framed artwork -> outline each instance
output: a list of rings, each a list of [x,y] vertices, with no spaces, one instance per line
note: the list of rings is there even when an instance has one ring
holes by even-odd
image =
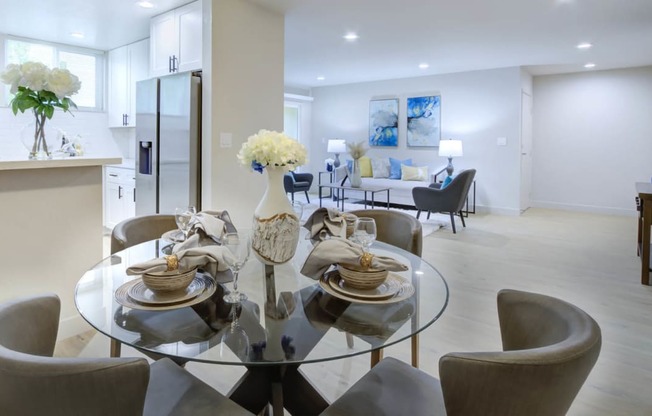
[[[407,99],[407,145],[411,147],[433,147],[438,146],[441,135],[441,96],[426,96],[424,97],[415,97]]]
[[[398,99],[382,99],[380,100],[371,100],[369,110],[369,146],[389,146],[398,147]]]

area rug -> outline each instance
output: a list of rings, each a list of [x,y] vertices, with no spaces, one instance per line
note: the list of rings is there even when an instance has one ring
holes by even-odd
[[[419,220],[422,224],[424,237],[443,228],[450,228],[450,219],[448,215],[434,213],[430,215],[430,219],[426,219],[428,213],[422,212]],[[303,206],[303,210],[302,221],[305,221],[315,210],[319,208],[319,201],[316,196],[311,198],[311,203],[307,203],[305,198],[301,199],[296,195],[296,201],[300,202]],[[363,201],[347,200],[345,204],[345,211],[350,211],[364,209]],[[322,198],[322,207],[333,208],[338,208],[335,201],[330,198]],[[413,209],[405,209],[397,207],[391,207],[390,210],[400,211],[416,218],[417,211]],[[386,209],[382,202],[380,205],[376,205],[376,209]]]

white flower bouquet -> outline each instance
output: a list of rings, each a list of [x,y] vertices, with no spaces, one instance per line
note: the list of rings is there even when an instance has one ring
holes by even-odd
[[[241,164],[261,173],[265,167],[281,167],[288,171],[293,170],[298,166],[305,164],[307,160],[307,153],[305,147],[295,140],[282,133],[274,131],[260,130],[257,134],[250,136],[247,141],[242,146],[237,156]]]

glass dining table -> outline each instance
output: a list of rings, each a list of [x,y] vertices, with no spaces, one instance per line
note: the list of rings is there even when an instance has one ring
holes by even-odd
[[[222,365],[245,366],[247,371],[228,394],[231,399],[257,415],[271,404],[274,415],[282,415],[285,408],[291,414],[303,415],[319,413],[329,405],[314,385],[298,368],[303,364],[342,359],[360,354],[377,353],[383,348],[408,339],[436,321],[446,308],[449,294],[445,280],[435,268],[420,258],[406,251],[381,242],[374,242],[370,252],[379,255],[390,256],[409,266],[409,271],[395,272],[411,284],[415,292],[400,299],[353,299],[331,289],[325,279],[318,281],[300,274],[301,268],[312,248],[312,242],[304,238],[307,231],[303,229],[295,257],[286,264],[273,266],[265,265],[252,256],[240,272],[239,290],[247,295],[248,299],[236,305],[225,303],[223,297],[232,286],[230,271],[218,273],[213,286],[214,292],[198,304],[191,301],[171,305],[142,307],[118,300],[122,287],[139,276],[127,276],[126,269],[131,265],[169,254],[172,242],[162,239],[149,241],[116,253],[106,258],[85,273],[76,285],[75,302],[79,313],[90,325],[116,342],[131,346],[149,355],[167,356],[178,363],[192,361]]]

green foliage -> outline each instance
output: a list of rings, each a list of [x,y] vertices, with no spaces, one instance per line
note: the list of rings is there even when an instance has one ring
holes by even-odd
[[[70,112],[71,108],[77,108],[76,104],[68,97],[64,97],[63,99],[59,99],[53,92],[45,90],[35,91],[29,88],[19,85],[17,91],[10,103],[11,109],[15,116],[19,110],[22,113],[29,109],[33,109],[33,112],[37,115],[44,115],[49,119],[53,118],[55,107],[60,108],[65,112]]]

